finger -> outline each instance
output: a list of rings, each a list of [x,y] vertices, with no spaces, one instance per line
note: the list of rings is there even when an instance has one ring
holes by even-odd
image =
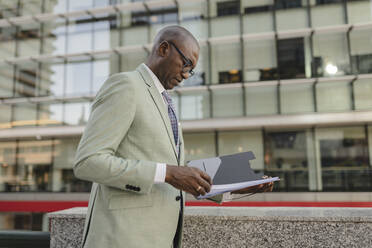
[[[205,172],[200,170],[200,176],[210,185],[212,185],[212,180],[210,176]]]
[[[200,177],[198,181],[198,183],[202,188],[204,192],[210,192],[211,188],[211,185],[206,181],[202,178]]]
[[[200,185],[196,183],[196,184],[193,185],[193,189],[195,192],[196,196],[203,195],[205,195],[206,192],[205,192],[204,188]]]

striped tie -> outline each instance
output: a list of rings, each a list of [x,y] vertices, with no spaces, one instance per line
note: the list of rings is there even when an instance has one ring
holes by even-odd
[[[177,119],[176,114],[172,100],[168,93],[165,91],[164,90],[162,94],[168,105],[168,113],[171,124],[175,142],[177,148],[177,152],[179,152],[178,132],[178,123]]]

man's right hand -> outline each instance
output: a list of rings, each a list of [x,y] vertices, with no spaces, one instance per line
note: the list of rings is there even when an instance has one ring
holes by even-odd
[[[195,196],[204,195],[211,190],[212,181],[209,175],[198,168],[182,166],[166,165],[166,175],[165,182],[170,184],[174,187],[181,190],[185,191]]]

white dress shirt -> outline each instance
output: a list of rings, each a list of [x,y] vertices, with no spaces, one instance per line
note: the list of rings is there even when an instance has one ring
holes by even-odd
[[[162,183],[166,182],[165,181],[166,173],[166,164],[164,163],[157,163],[154,181],[155,184]],[[156,87],[160,94],[161,96],[165,89],[157,77],[146,64],[144,64],[146,69],[149,73]],[[163,99],[163,101],[166,107],[168,107],[168,103]]]

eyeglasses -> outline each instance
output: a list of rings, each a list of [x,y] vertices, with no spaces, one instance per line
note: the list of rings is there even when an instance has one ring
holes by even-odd
[[[192,59],[187,58],[173,42],[169,41],[166,41],[174,47],[181,56],[183,58],[184,62],[182,72],[184,73],[188,73],[190,78],[192,76],[193,76],[195,72],[194,72],[192,68],[193,64],[191,60]],[[190,67],[192,69],[187,69]]]

